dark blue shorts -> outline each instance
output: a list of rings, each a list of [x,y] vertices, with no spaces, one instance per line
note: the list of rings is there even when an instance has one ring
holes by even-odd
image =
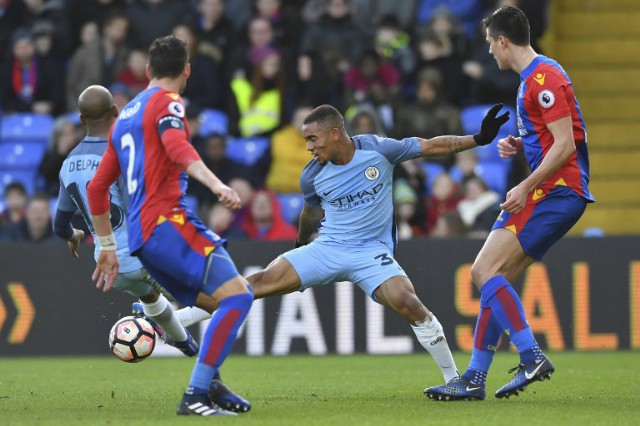
[[[539,261],[553,244],[568,232],[577,222],[585,211],[587,201],[569,188],[564,186],[558,186],[549,191],[538,188],[529,194],[524,209],[516,215],[502,211],[491,229],[507,228],[516,235],[523,249],[527,255]]]
[[[209,295],[213,293],[224,283],[239,275],[233,262],[224,247],[225,241],[211,231],[196,217],[190,213],[181,210],[167,217],[161,216],[155,229],[138,253],[141,263],[158,282],[163,287],[180,302],[190,306],[194,305],[198,293],[202,292]]]

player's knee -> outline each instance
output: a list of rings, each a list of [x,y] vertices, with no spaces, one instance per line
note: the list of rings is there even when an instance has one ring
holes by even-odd
[[[250,290],[250,292],[237,294],[226,299],[221,302],[222,306],[227,300],[231,302],[234,308],[239,310],[245,313],[249,311],[252,305],[253,301],[253,294]]]
[[[479,289],[488,278],[488,272],[486,267],[477,261],[472,264],[471,270],[471,276],[473,281]]]

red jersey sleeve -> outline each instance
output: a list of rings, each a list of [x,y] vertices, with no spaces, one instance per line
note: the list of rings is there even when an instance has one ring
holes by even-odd
[[[531,87],[530,92],[533,99],[533,104],[537,106],[539,110],[544,123],[547,124],[565,117],[571,116],[567,89],[569,82],[561,75],[555,72],[548,72],[544,73],[537,73],[533,75],[529,86]]]
[[[179,96],[173,93],[168,93],[163,96],[159,100],[155,114],[155,121],[157,124],[157,129],[166,154],[172,162],[185,170],[192,163],[201,159],[199,155],[189,140],[189,132],[188,125],[185,119],[185,108]]]
[[[90,213],[93,215],[99,215],[108,212],[110,208],[109,189],[112,183],[117,180],[120,175],[120,168],[116,153],[110,135],[106,150],[101,160],[95,175],[87,188],[87,196],[89,204]]]

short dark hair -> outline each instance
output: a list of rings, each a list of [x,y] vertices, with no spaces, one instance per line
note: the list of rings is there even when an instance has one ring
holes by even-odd
[[[337,109],[330,105],[325,104],[314,108],[305,119],[303,123],[305,125],[316,122],[321,126],[329,125],[331,128],[336,127],[342,130],[344,129],[344,118],[340,112]]]
[[[507,38],[514,44],[520,46],[526,46],[530,44],[530,28],[528,19],[522,10],[514,6],[505,6],[498,9],[482,20],[488,31],[489,36],[496,39],[501,35]]]
[[[164,37],[158,38],[153,41],[149,49],[149,53],[148,57],[150,72],[152,78],[166,78],[164,77],[175,78],[181,74],[189,60],[186,42],[172,35]]]
[[[21,195],[26,196],[26,190],[23,184],[19,182],[15,181],[12,182],[5,186],[4,191],[4,197],[6,198],[9,193],[15,191],[15,192],[19,192]]]

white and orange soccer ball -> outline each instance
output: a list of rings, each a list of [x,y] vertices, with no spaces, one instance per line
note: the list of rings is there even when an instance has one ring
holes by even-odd
[[[109,334],[109,346],[113,354],[122,361],[134,363],[142,361],[152,353],[155,347],[155,342],[156,334],[151,324],[143,318],[131,316],[120,318],[113,326]]]

